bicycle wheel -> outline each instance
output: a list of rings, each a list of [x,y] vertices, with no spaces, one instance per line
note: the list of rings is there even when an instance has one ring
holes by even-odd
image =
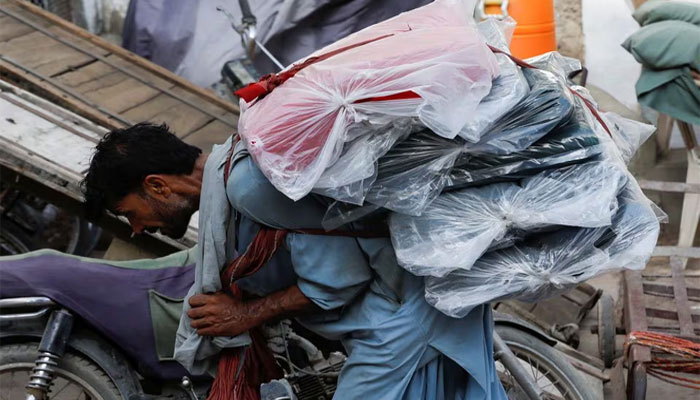
[[[527,371],[531,373],[531,377],[543,391],[543,400],[596,400],[583,376],[555,349],[527,332],[507,326],[496,326],[496,330],[508,347],[520,361]],[[497,361],[496,366],[500,379],[507,393],[517,399],[527,399],[519,385],[505,367]]]

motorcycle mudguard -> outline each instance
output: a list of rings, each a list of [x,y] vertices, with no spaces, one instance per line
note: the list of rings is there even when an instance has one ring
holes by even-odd
[[[551,346],[555,346],[557,344],[557,340],[553,338],[536,326],[528,322],[505,313],[500,312],[493,310],[494,325],[510,326],[529,333]]]

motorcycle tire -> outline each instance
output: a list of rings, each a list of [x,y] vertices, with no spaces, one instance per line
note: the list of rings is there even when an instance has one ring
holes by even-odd
[[[101,368],[88,359],[80,355],[66,352],[54,368],[55,376],[49,397],[54,400],[83,398],[83,395],[93,400],[121,400],[122,396],[112,381]],[[25,386],[28,382],[38,355],[38,345],[34,343],[24,343],[20,344],[9,344],[0,346],[0,385],[3,389],[0,395],[1,400],[25,398]]]
[[[22,230],[22,229],[9,219],[0,218],[0,256],[10,256],[29,252],[32,241]]]
[[[590,390],[591,385],[582,374],[569,363],[566,358],[551,346],[538,338],[524,331],[508,326],[497,326],[495,329],[500,336],[517,358],[521,360],[528,371],[532,372],[533,377],[541,388],[547,387],[549,392],[554,391],[549,398],[543,395],[543,399],[552,398],[562,398],[566,400],[595,400],[596,396]],[[508,385],[518,385],[507,372],[502,372],[499,368],[499,374],[506,390],[508,391]],[[519,399],[525,394],[516,386],[515,391],[521,393]],[[510,382],[504,382],[504,379],[510,379]]]

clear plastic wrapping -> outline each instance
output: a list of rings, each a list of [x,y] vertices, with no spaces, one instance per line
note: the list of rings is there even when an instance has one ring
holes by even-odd
[[[377,177],[377,159],[385,154],[393,145],[404,136],[410,133],[411,127],[411,120],[401,119],[380,128],[364,124],[366,129],[375,133],[362,135],[346,145],[338,160],[328,168],[324,172],[316,183],[313,191],[318,194],[351,204],[362,205],[369,190]]]
[[[468,143],[460,138],[452,139],[444,138],[427,129],[410,135],[395,145],[383,156],[378,160],[378,175],[366,197],[366,202],[386,208],[396,212],[411,215],[420,215],[423,211],[439,194],[450,181],[449,175],[458,158],[463,154],[495,154],[504,155],[523,150],[544,136],[556,126],[567,122],[573,110],[571,94],[565,90],[562,81],[553,74],[545,71],[531,71],[526,73],[530,87],[529,95],[489,127],[479,143]]]
[[[553,51],[529,58],[524,61],[537,68],[554,73],[563,79],[567,79],[570,74],[575,71],[581,70],[582,66],[579,60],[574,58],[564,56],[557,52]]]
[[[570,289],[592,277],[618,268],[643,269],[653,250],[659,234],[659,221],[665,219],[665,214],[644,196],[637,183],[624,166],[653,130],[651,126],[627,119],[613,113],[601,113],[601,117],[610,131],[609,134],[581,99],[575,97],[573,122],[592,128],[603,151],[595,157],[599,162],[616,167],[626,175],[624,189],[617,196],[617,207],[609,225],[583,228],[571,227],[560,227],[556,230],[522,232],[497,250],[492,249],[478,259],[470,269],[456,269],[442,277],[426,276],[426,300],[445,314],[455,317],[462,317],[476,305],[508,299],[536,302]],[[562,76],[577,68],[575,62],[551,53],[534,62]],[[593,99],[585,88],[573,88],[595,106]],[[591,204],[581,204],[579,210],[588,210]],[[549,135],[556,135],[556,130]]]
[[[642,269],[651,255],[659,233],[659,226],[657,218],[649,203],[633,182],[619,197],[619,206],[610,226],[595,228],[566,228],[553,232],[535,235],[521,243],[508,248],[487,253],[477,261],[470,270],[458,269],[445,277],[426,277],[426,298],[429,303],[446,314],[455,317],[463,317],[476,305],[508,299],[536,302],[569,289],[597,275],[619,268]]]
[[[481,153],[508,154],[525,149],[551,131],[555,126],[565,123],[571,115],[573,110],[573,98],[562,79],[548,71],[525,69],[523,71],[530,87],[528,95],[513,108],[486,128],[478,143],[469,145],[469,151]]]
[[[356,44],[362,44],[340,52],[327,59],[308,65],[264,97],[247,103],[242,98],[239,132],[256,163],[275,188],[296,201],[309,193],[327,169],[339,160],[346,142],[356,139],[349,132],[355,124],[389,116],[396,118],[416,118],[438,135],[453,139],[472,117],[477,106],[490,90],[493,78],[499,74],[497,61],[470,20],[467,1],[440,0],[365,29],[316,52],[313,57]]]
[[[419,215],[440,193],[446,184],[448,175],[452,166],[464,148],[464,142],[460,140],[453,140],[442,138],[427,130],[412,134],[404,140],[398,143],[378,161],[378,175],[366,198],[366,202],[386,208],[396,212],[412,215]]]
[[[520,69],[506,54],[495,54],[500,68],[500,74],[493,82],[489,94],[478,104],[472,120],[468,121],[460,131],[458,135],[469,142],[478,142],[481,136],[492,122],[497,120],[523,100],[530,90],[528,83]],[[504,21],[498,21],[494,19],[489,19],[478,24],[477,28],[488,44],[504,51],[509,52],[507,35],[515,28],[515,21],[510,18]]]
[[[399,264],[412,273],[425,276],[443,276],[455,269],[470,269],[475,261],[491,247],[510,241],[519,231],[528,232],[559,225],[585,227],[598,227],[610,225],[612,216],[617,206],[617,196],[627,179],[624,171],[614,164],[603,162],[590,162],[557,169],[551,169],[522,180],[520,185],[513,183],[502,183],[444,193],[429,205],[419,217],[393,213],[389,222],[392,240]]]
[[[601,154],[603,149],[595,132],[585,124],[573,122],[557,128],[524,150],[506,155],[463,153],[459,156],[448,176],[445,190],[452,190],[470,186],[482,185],[488,183],[511,181],[520,179],[534,174],[544,169],[560,167],[590,159]]]
[[[623,161],[628,163],[642,144],[652,135],[656,128],[652,125],[625,118],[613,112],[602,112],[601,116],[612,133],[611,137],[617,148]]]

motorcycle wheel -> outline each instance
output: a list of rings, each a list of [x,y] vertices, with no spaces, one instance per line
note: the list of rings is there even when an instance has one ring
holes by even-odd
[[[98,366],[85,357],[67,352],[59,361],[58,365],[54,367],[55,375],[49,396],[53,400],[122,400],[121,395],[112,381]],[[38,344],[10,344],[0,346],[0,395],[0,400],[7,400],[25,398],[25,386],[28,382],[38,354]]]
[[[496,326],[496,331],[514,354],[521,362],[527,371],[531,372],[531,377],[543,391],[542,400],[596,400],[589,389],[590,385],[581,374],[569,363],[565,357],[548,344],[528,333],[508,326]],[[510,398],[521,399],[528,399],[513,377],[501,363],[497,361],[496,366],[501,381]]]
[[[27,244],[30,243],[30,239],[11,221],[0,218],[0,256],[5,256],[25,253],[31,251]]]

